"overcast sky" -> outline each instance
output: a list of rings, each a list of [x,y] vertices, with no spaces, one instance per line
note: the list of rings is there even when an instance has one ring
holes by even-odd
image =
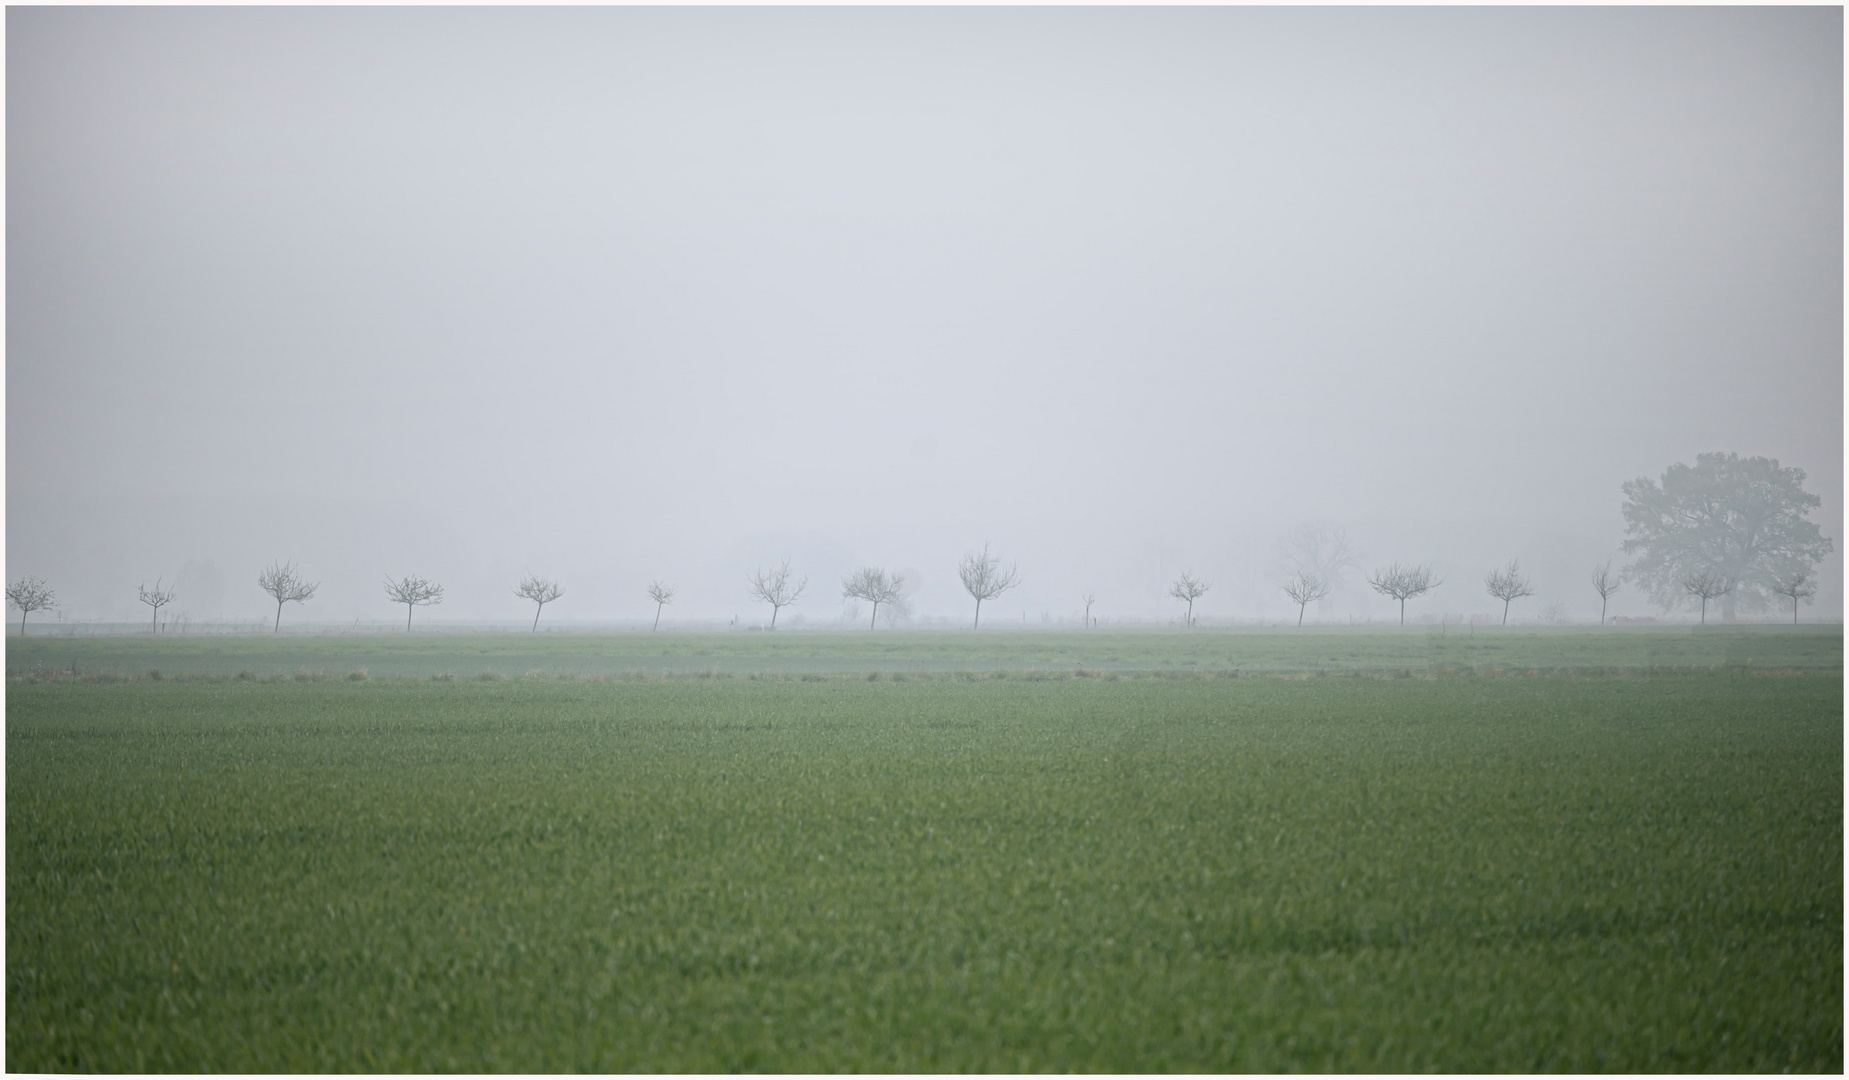
[[[567,592],[547,619],[647,619],[651,577],[681,587],[673,617],[758,620],[744,576],[785,556],[812,584],[795,612],[820,623],[840,615],[839,578],[863,562],[909,571],[919,614],[966,618],[955,562],[986,540],[1025,581],[984,616],[1072,618],[1089,590],[1104,616],[1170,617],[1167,583],[1190,567],[1216,585],[1196,609],[1208,618],[1283,618],[1278,541],[1302,521],[1346,528],[1366,565],[1430,560],[1449,583],[1410,611],[1492,612],[1482,574],[1513,556],[1538,578],[1525,614],[1597,612],[1586,574],[1623,540],[1620,483],[1720,449],[1804,467],[1825,535],[1843,539],[1842,9],[1316,9],[8,8],[7,18],[7,574],[47,576],[71,618],[144,618],[134,586],[183,573],[179,609],[199,618],[265,615],[254,575],[272,559],[294,559],[323,591],[291,620],[394,619],[379,580],[416,572],[448,586],[436,619],[518,619],[532,610],[510,592],[523,571],[560,578]],[[1392,615],[1355,577],[1322,607],[1326,619]],[[1841,617],[1841,550],[1808,617]],[[1617,611],[1654,611],[1632,590]]]

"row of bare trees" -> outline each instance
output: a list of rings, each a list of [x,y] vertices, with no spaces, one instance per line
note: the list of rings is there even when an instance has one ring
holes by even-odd
[[[1717,452],[1698,454],[1693,465],[1674,463],[1657,479],[1640,477],[1622,484],[1627,537],[1620,548],[1637,559],[1623,568],[1639,588],[1667,610],[1690,597],[1699,599],[1703,624],[1710,600],[1722,599],[1722,617],[1731,619],[1738,604],[1765,605],[1773,595],[1791,599],[1795,624],[1800,603],[1817,595],[1817,579],[1810,569],[1834,550],[1834,545],[1807,516],[1821,498],[1804,490],[1805,471],[1768,458]],[[1282,589],[1299,607],[1299,627],[1309,603],[1326,598],[1341,573],[1362,566],[1343,529],[1305,522],[1290,534],[1285,554],[1296,575]],[[986,543],[982,551],[965,553],[958,574],[975,603],[973,626],[980,626],[981,605],[1019,584],[1018,570],[990,554]],[[1403,626],[1406,602],[1442,585],[1429,565],[1393,563],[1366,579],[1375,592],[1398,601]],[[843,580],[842,596],[872,602],[874,626],[881,606],[903,610],[902,576],[865,566]],[[752,598],[772,605],[772,629],[782,609],[796,603],[806,588],[785,559],[777,568],[761,568],[747,580]],[[277,601],[276,630],[285,604],[309,600],[319,586],[302,578],[292,564],[276,563],[259,575],[258,584]],[[1513,601],[1536,594],[1531,582],[1514,561],[1485,575],[1487,593],[1503,601],[1505,626]],[[442,602],[442,587],[417,576],[385,582],[388,600],[407,605],[407,631],[416,607]],[[54,607],[55,597],[42,578],[28,577],[7,586],[7,599],[21,614],[22,635],[30,612]],[[563,597],[558,582],[527,575],[514,593],[536,603],[534,630],[545,605]],[[1169,595],[1186,604],[1186,625],[1195,626],[1194,603],[1212,587],[1187,571],[1171,587]],[[1607,563],[1595,569],[1590,582],[1601,598],[1601,626],[1605,622],[1610,598],[1624,584]],[[153,588],[139,587],[140,601],[153,608],[153,624],[158,631],[160,609],[174,600],[174,590],[158,581]],[[647,592],[657,605],[655,627],[675,591],[657,580]],[[1085,622],[1090,627],[1094,595],[1085,594]]]
[[[1433,590],[1444,582],[1434,576],[1430,565],[1405,566],[1397,563],[1378,570],[1366,580],[1376,592],[1400,602],[1400,624],[1404,625],[1405,602]],[[1536,594],[1531,582],[1514,559],[1507,566],[1490,571],[1483,580],[1487,594],[1504,602],[1502,625],[1506,625],[1511,602]],[[1684,576],[1679,582],[1685,591],[1701,602],[1701,623],[1705,625],[1706,603],[1733,590],[1735,583],[1717,570],[1705,568]],[[1311,570],[1299,569],[1294,578],[1283,586],[1283,590],[1299,607],[1299,627],[1308,603],[1325,598],[1332,587],[1328,578]],[[1817,594],[1816,577],[1805,569],[1786,574],[1771,586],[1773,592],[1792,599],[1794,625],[1798,619],[1798,603]],[[1621,589],[1624,579],[1613,573],[1609,562],[1595,568],[1589,582],[1601,599],[1600,626],[1606,622],[1610,597]]]
[[[1708,602],[1730,593],[1737,583],[1716,568],[1704,567],[1681,576],[1678,583],[1685,592],[1699,600],[1701,607],[1701,622],[1704,626]],[[1534,591],[1514,560],[1505,569],[1492,572],[1484,579],[1488,593],[1505,601],[1503,622],[1506,626],[1509,601],[1533,595]],[[1797,623],[1799,602],[1816,594],[1815,576],[1807,570],[1797,570],[1779,577],[1769,586],[1774,593],[1790,598],[1793,604],[1793,623]],[[1601,626],[1605,621],[1609,598],[1623,587],[1623,578],[1613,574],[1609,561],[1594,569],[1589,583],[1601,599]]]
[[[1285,583],[1282,590],[1299,606],[1299,627],[1309,603],[1326,598],[1343,570],[1359,569],[1359,559],[1343,530],[1307,523],[1294,530],[1285,545],[1285,558],[1294,570],[1293,578]],[[1442,585],[1429,566],[1396,564],[1377,570],[1365,580],[1376,592],[1398,601],[1403,625],[1405,603]],[[1707,601],[1729,595],[1737,581],[1708,563],[1697,562],[1693,570],[1686,570],[1673,578],[1674,590],[1700,600],[1704,624]],[[1513,560],[1507,566],[1492,570],[1483,580],[1488,594],[1504,603],[1502,622],[1506,625],[1512,602],[1536,594],[1530,580]],[[1771,577],[1760,586],[1792,600],[1794,623],[1799,603],[1816,595],[1816,577],[1802,566]],[[1591,586],[1601,599],[1600,625],[1606,624],[1610,597],[1620,589],[1624,580],[1612,572],[1610,561],[1592,570]],[[1647,542],[1627,542],[1626,551],[1641,550]],[[1670,605],[1660,594],[1656,599]]]
[[[1737,587],[1738,581],[1714,568],[1702,568],[1680,578],[1679,583],[1686,593],[1699,599],[1701,606],[1701,620],[1704,625],[1708,601],[1728,595]],[[1779,576],[1766,586],[1772,593],[1792,600],[1793,624],[1797,624],[1799,603],[1816,595],[1817,587],[1815,575],[1802,568]]]
[[[984,546],[981,552],[967,552],[959,566],[959,577],[964,587],[976,602],[973,625],[979,628],[981,604],[1020,584],[1020,575],[1015,564],[1005,565]],[[872,606],[869,628],[875,629],[881,605],[892,608],[904,605],[904,576],[877,566],[867,566],[856,569],[842,580],[841,598],[865,600]],[[759,567],[747,580],[749,596],[772,607],[771,629],[775,629],[777,617],[783,608],[794,605],[806,589],[808,578],[796,578],[787,558],[775,567]]]
[[[1435,576],[1430,565],[1403,565],[1397,562],[1387,567],[1377,569],[1366,581],[1377,592],[1399,602],[1400,624],[1404,625],[1405,602],[1431,591],[1444,582]],[[1301,566],[1282,588],[1288,598],[1299,606],[1299,619],[1297,625],[1301,627],[1308,604],[1324,599],[1329,595],[1333,586],[1333,574]],[[1512,562],[1510,572],[1515,570]]]
[[[1428,564],[1405,565],[1397,562],[1376,570],[1366,581],[1378,593],[1399,603],[1400,625],[1404,625],[1406,601],[1428,593],[1444,583]],[[1490,571],[1484,578],[1485,592],[1504,603],[1502,624],[1506,625],[1511,602],[1535,594],[1531,580],[1520,571],[1518,560],[1511,560],[1507,566]],[[1325,598],[1329,594],[1331,583],[1328,578],[1313,571],[1300,569],[1293,580],[1282,586],[1285,593],[1299,605],[1299,627],[1308,603]],[[1594,571],[1593,586],[1602,598],[1600,625],[1605,623],[1605,603],[1622,583],[1612,575],[1608,563]]]
[[[261,571],[257,578],[258,587],[276,601],[277,611],[273,624],[273,632],[279,632],[283,606],[290,602],[303,603],[316,596],[320,583],[308,581],[291,562],[278,561]],[[387,579],[384,588],[390,601],[407,605],[407,633],[411,626],[411,614],[416,607],[442,603],[444,592],[442,585],[414,575],[408,575],[397,580]],[[55,607],[55,594],[41,577],[27,577],[6,587],[8,603],[21,612],[21,634],[25,635],[26,617],[30,612]],[[138,585],[138,600],[152,608],[152,630],[159,631],[158,610],[176,600],[176,590],[173,586],[163,587],[158,577],[155,586]],[[516,595],[535,600],[542,611],[545,604],[563,595],[556,583],[528,576],[515,591]]]
[[[979,628],[982,601],[993,599],[1020,583],[1018,568],[992,555],[986,544],[981,552],[967,552],[958,569],[962,584],[976,602],[973,627]],[[842,582],[842,597],[865,600],[872,605],[869,629],[876,628],[880,606],[904,604],[904,575],[869,566],[850,573]],[[1397,562],[1372,573],[1366,580],[1377,593],[1398,601],[1403,627],[1406,601],[1425,594],[1444,583],[1427,564],[1404,565]],[[809,582],[794,575],[788,558],[775,567],[760,567],[747,578],[749,596],[772,607],[771,630],[783,608],[796,604]],[[292,563],[276,562],[259,573],[256,584],[278,603],[272,632],[279,632],[283,605],[313,599],[320,583],[307,581]],[[416,607],[443,603],[443,586],[418,576],[409,575],[383,583],[388,600],[407,606],[407,633]],[[1531,581],[1515,561],[1492,571],[1483,579],[1487,594],[1504,602],[1502,625],[1506,625],[1511,602],[1536,594]],[[28,577],[6,586],[7,603],[20,612],[22,637],[29,613],[56,607],[55,594],[41,577]],[[1301,567],[1281,588],[1298,607],[1301,628],[1308,604],[1328,597],[1332,587],[1331,574]],[[1703,626],[1708,603],[1731,592],[1737,583],[1717,570],[1706,567],[1684,576],[1680,583],[1687,593],[1700,601]],[[545,605],[564,596],[559,582],[527,574],[513,591],[515,596],[535,602],[534,633]],[[1792,601],[1793,623],[1797,623],[1799,603],[1817,594],[1816,577],[1806,569],[1780,576],[1771,590]],[[1194,627],[1193,604],[1213,587],[1189,570],[1172,583],[1168,595],[1187,604],[1185,625]],[[1608,562],[1594,569],[1589,583],[1601,599],[1600,626],[1606,622],[1609,599],[1624,586]],[[175,600],[175,590],[158,579],[154,587],[138,586],[139,600],[153,609],[153,629],[158,632],[158,611]],[[676,588],[656,580],[646,590],[657,606],[652,630],[658,630],[662,609],[672,603]],[[1095,594],[1085,594],[1085,625],[1090,627]]]
[[[807,587],[807,578],[796,577],[787,558],[777,567],[760,568],[747,579],[749,595],[772,606],[772,630],[782,609],[795,604]],[[302,603],[314,598],[320,583],[308,581],[292,562],[277,562],[258,573],[257,586],[277,602],[273,632],[279,632],[282,610],[288,602]],[[1014,567],[1002,568],[999,560],[989,555],[986,546],[981,554],[967,554],[961,569],[963,582],[977,601],[978,624],[981,603],[1018,584],[1019,576]],[[903,603],[903,576],[877,567],[864,567],[843,580],[843,597],[864,599],[873,604],[873,621],[876,626],[879,606]],[[415,608],[443,603],[444,586],[419,576],[408,575],[383,583],[389,601],[407,606],[406,632],[411,629]],[[21,634],[25,633],[26,618],[31,612],[55,607],[55,595],[42,578],[28,577],[6,587],[7,601],[21,612]],[[535,602],[534,632],[545,606],[564,597],[559,582],[529,574],[514,589],[515,596]],[[139,599],[154,609],[153,629],[158,632],[158,610],[175,600],[176,591],[157,580],[155,587],[139,586]],[[653,628],[658,630],[662,609],[673,602],[675,588],[656,579],[646,591],[657,606]]]

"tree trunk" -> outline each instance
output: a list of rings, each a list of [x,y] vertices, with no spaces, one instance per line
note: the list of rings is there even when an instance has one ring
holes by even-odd
[[[1505,611],[1502,620],[1501,625],[1506,626],[1507,615],[1508,613],[1510,601],[1505,599]]]
[[[543,602],[537,605],[535,618],[531,632],[536,632],[537,623],[541,612],[543,612]]]
[[[1606,610],[1608,598],[1602,595],[1601,611],[1600,626],[1604,626],[1606,622]]]
[[[1404,623],[1404,598],[1400,598],[1400,617],[1399,624],[1403,629]]]
[[[278,602],[278,608],[275,623],[273,627],[273,633],[279,633],[280,618],[280,614],[283,605],[283,601],[279,599]]]
[[[1193,625],[1192,620],[1192,603],[1191,599],[1188,603],[1187,614],[1187,625],[1190,629]]]
[[[1707,601],[1707,597],[1703,596],[1701,599],[1701,625],[1705,626],[1705,609]]]
[[[975,618],[973,624],[973,629],[979,629],[980,611],[981,598],[979,596],[976,600]],[[23,634],[23,619],[22,621],[22,636]]]
[[[21,625],[21,633],[22,639],[26,634],[26,617],[28,613],[27,610],[22,608]]]
[[[151,633],[158,634],[158,606],[154,606],[154,614],[151,620]]]
[[[1300,604],[1300,614],[1298,628],[1301,628],[1307,602],[1304,604]]]
[[[780,609],[780,605],[773,605],[773,618],[769,628],[774,631],[776,619]]]
[[[876,629],[878,601],[873,604],[873,615],[870,621],[870,632]]]
[[[407,603],[407,633],[409,633],[411,629],[411,619],[414,608],[411,604]]]
[[[658,602],[657,614],[651,632],[655,632],[658,631],[659,619],[661,611],[662,605]]]
[[[1794,610],[1793,613],[1793,621],[1794,625],[1798,625],[1798,598],[1794,594],[1793,599]]]

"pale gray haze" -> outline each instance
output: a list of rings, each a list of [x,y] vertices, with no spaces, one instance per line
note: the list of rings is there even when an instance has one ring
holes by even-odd
[[[1806,621],[1842,615],[1842,9],[303,9],[14,8],[7,10],[7,574],[45,576],[68,619],[147,622],[136,586],[164,580],[189,618],[271,620],[256,574],[281,559],[322,588],[282,622],[404,624],[382,582],[415,574],[446,589],[417,625],[534,618],[513,589],[527,573],[560,582],[544,624],[650,622],[652,579],[677,587],[662,624],[769,620],[745,579],[788,558],[810,587],[778,626],[848,625],[840,579],[863,564],[905,573],[916,624],[970,618],[957,561],[983,545],[1020,569],[1021,586],[982,607],[985,627],[1080,617],[1180,619],[1169,587],[1185,569],[1214,586],[1194,606],[1201,620],[1296,620],[1278,547],[1304,521],[1346,529],[1363,567],[1429,562],[1446,583],[1407,612],[1500,613],[1481,580],[1514,558],[1535,585],[1510,619],[1598,617],[1589,573],[1623,541],[1620,483],[1715,450],[1805,468],[1823,532],[1838,542]],[[1353,572],[1308,611],[1312,622],[1396,616]],[[1658,611],[1627,586],[1613,614]]]

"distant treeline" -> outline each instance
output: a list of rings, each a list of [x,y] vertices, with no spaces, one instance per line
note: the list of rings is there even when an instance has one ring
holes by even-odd
[[[1803,490],[1804,471],[1767,458],[1715,453],[1698,455],[1695,465],[1674,464],[1657,480],[1641,477],[1623,484],[1626,537],[1619,549],[1635,558],[1615,573],[1610,559],[1591,569],[1586,585],[1600,600],[1599,625],[1607,624],[1610,597],[1632,582],[1666,612],[1679,606],[1698,607],[1703,625],[1712,601],[1729,622],[1741,611],[1765,611],[1789,601],[1794,624],[1801,603],[1811,602],[1819,589],[1814,567],[1833,551],[1833,542],[1805,517],[1821,500]],[[1360,559],[1342,530],[1305,526],[1290,538],[1283,594],[1299,608],[1296,624],[1302,626],[1309,603],[1327,599],[1344,574],[1361,572]],[[868,630],[876,629],[883,606],[891,627],[910,620],[912,612],[904,575],[868,564],[842,579],[840,597],[871,603]],[[1020,585],[1018,565],[1005,563],[986,546],[964,553],[956,572],[973,605],[969,627],[982,627],[982,605]],[[1405,625],[1408,603],[1430,594],[1447,580],[1428,562],[1392,562],[1364,575],[1371,590],[1397,603],[1399,625]],[[785,559],[744,576],[744,595],[770,609],[768,628],[774,630],[782,609],[799,604],[810,583]],[[277,604],[269,631],[278,633],[285,605],[312,601],[319,588],[291,562],[278,561],[258,572],[254,584]],[[1482,576],[1483,592],[1502,604],[1499,623],[1506,626],[1513,603],[1536,595],[1536,587],[1515,558]],[[443,585],[413,574],[383,581],[384,600],[406,606],[406,633],[416,609],[443,603]],[[8,584],[6,594],[25,634],[29,613],[57,608],[55,592],[42,577],[28,576]],[[1194,607],[1214,586],[1185,568],[1168,586],[1183,627],[1200,625]],[[529,574],[511,588],[514,596],[536,604],[530,631],[537,632],[544,607],[567,595],[558,580]],[[157,581],[138,586],[139,601],[152,609],[149,632],[161,632],[160,610],[176,601],[176,590]],[[674,601],[676,586],[656,579],[645,592],[656,608],[651,629],[659,629],[662,611]],[[171,624],[166,626],[193,632],[250,632],[261,623]],[[1082,592],[1082,627],[1096,628],[1095,593]]]

